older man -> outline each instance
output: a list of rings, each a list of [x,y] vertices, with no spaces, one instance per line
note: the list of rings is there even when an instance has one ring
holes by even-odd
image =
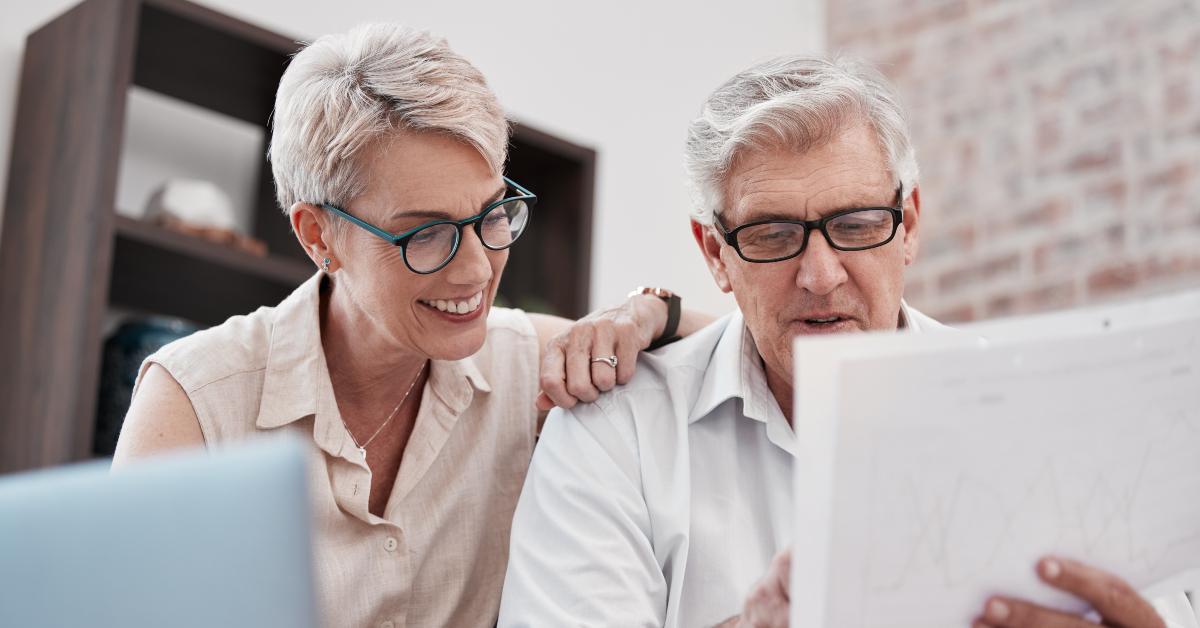
[[[560,626],[573,625],[640,626],[787,625],[787,548],[792,537],[791,464],[798,445],[788,418],[792,413],[792,341],[797,335],[902,329],[917,333],[940,325],[903,302],[904,269],[917,255],[921,207],[916,164],[903,115],[892,91],[875,71],[849,63],[796,57],[770,61],[739,74],[715,92],[690,130],[686,156],[699,203],[691,228],[717,286],[735,296],[739,310],[689,338],[646,357],[629,385],[552,417],[544,430],[516,512],[500,625]],[[1082,596],[1116,625],[1162,626],[1149,605],[1109,576],[1068,561],[1049,560],[1040,573],[1049,583]],[[1017,601],[997,598],[985,608],[978,625],[1094,625]]]

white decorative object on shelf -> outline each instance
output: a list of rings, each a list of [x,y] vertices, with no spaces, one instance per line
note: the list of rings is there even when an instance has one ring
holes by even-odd
[[[231,199],[222,189],[209,181],[190,179],[170,179],[156,189],[148,201],[144,220],[159,222],[172,222],[172,219],[193,226],[238,231],[237,218]]]

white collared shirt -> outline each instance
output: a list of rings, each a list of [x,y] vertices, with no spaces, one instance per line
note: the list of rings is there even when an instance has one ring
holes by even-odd
[[[555,409],[546,422],[514,517],[508,566],[501,607],[499,626],[711,626],[741,612],[746,596],[767,571],[774,556],[792,542],[792,460],[797,451],[795,434],[768,388],[761,359],[740,313],[735,312],[680,342],[642,357],[632,382],[570,411]],[[905,330],[919,333],[942,325],[902,303]]]

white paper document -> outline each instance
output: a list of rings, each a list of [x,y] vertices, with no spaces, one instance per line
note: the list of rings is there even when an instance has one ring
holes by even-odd
[[[1036,559],[1047,554],[1076,558],[1116,573],[1150,595],[1200,589],[1200,299],[1192,296],[1117,308],[988,324],[986,341],[970,331],[798,340],[796,347],[795,427],[801,447],[795,470],[796,522],[792,580],[792,626],[833,628],[969,626],[989,594],[1010,595],[1073,611],[1082,610],[1079,602],[1040,583],[1034,571]]]

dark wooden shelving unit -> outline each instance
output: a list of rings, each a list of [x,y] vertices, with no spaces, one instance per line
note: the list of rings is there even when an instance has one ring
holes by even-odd
[[[268,254],[261,257],[119,215],[114,210],[127,93],[133,84],[264,128],[267,137],[276,86],[298,44],[294,40],[183,0],[86,0],[31,34],[27,39],[15,122],[0,253],[0,344],[11,364],[0,382],[0,473],[89,458],[94,430],[103,320],[110,307],[173,316],[209,325],[281,300],[314,272],[275,204],[270,165],[261,163],[253,235],[267,244]],[[595,152],[524,125],[515,126],[508,174],[541,196],[530,230],[513,250],[500,292],[508,303],[578,317],[587,307]]]
[[[212,243],[123,216],[115,216],[115,239],[110,277],[109,302],[125,308],[152,312],[183,318],[206,325],[217,324],[235,314],[246,313],[262,305],[277,303],[315,272],[311,262],[274,254],[263,257]],[[188,286],[187,290],[163,290],[164,286]]]

